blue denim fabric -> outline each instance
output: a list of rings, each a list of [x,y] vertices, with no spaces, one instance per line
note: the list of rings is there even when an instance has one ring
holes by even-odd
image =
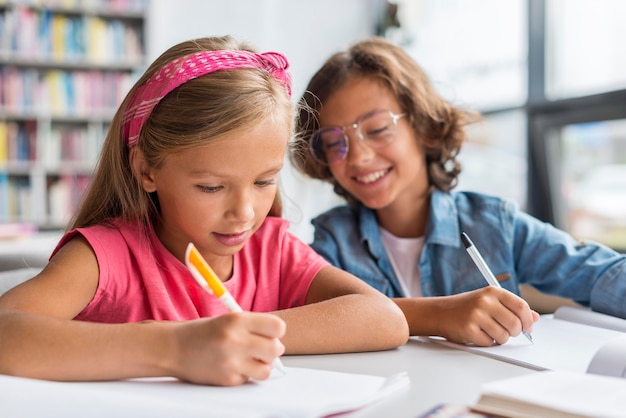
[[[436,190],[432,195],[424,247],[419,264],[422,277],[422,289],[424,296],[450,295],[483,287],[487,284],[460,241],[460,232],[466,232],[504,288],[519,295],[519,284],[529,284],[543,292],[568,298],[597,311],[626,318],[626,256],[598,243],[577,241],[568,234],[521,211],[515,203],[504,199],[471,192],[446,193]],[[381,240],[374,212],[362,205],[335,207],[312,220],[315,229],[312,247],[332,264],[353,274],[390,297],[404,296]]]

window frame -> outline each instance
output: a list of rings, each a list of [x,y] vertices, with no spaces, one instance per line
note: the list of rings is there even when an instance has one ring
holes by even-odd
[[[546,47],[546,0],[528,0],[528,96],[526,102],[521,108],[527,119],[527,154],[528,158],[526,211],[535,217],[558,227],[562,227],[557,209],[558,203],[558,194],[555,189],[555,165],[561,164],[551,153],[555,146],[553,133],[566,125],[589,122],[626,119],[626,89],[591,95],[572,98],[548,100],[545,93],[546,81],[545,59]],[[493,115],[513,109],[494,109],[483,113],[487,115]],[[626,249],[617,248],[623,253]]]

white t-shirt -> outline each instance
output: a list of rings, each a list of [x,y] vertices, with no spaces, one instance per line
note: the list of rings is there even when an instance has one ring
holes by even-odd
[[[419,262],[424,243],[424,237],[412,238],[401,238],[397,237],[381,227],[379,227],[383,243],[392,265],[394,271],[399,280],[402,290],[406,297],[419,297],[423,296],[421,285],[421,273],[419,267]]]

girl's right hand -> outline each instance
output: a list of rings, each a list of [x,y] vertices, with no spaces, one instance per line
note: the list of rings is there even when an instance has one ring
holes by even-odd
[[[464,344],[474,344],[478,346],[490,346],[498,344],[504,344],[510,337],[519,335],[522,331],[531,332],[533,324],[539,319],[539,314],[531,309],[526,301],[505,289],[492,286],[487,286],[482,288],[458,294],[446,296],[407,298],[395,298],[394,302],[402,309],[409,325],[411,335],[418,336],[438,336],[443,337],[453,342]]]
[[[270,374],[273,360],[284,353],[285,348],[279,339],[284,335],[286,328],[285,322],[275,315],[266,313],[239,312],[226,314],[219,317],[174,323],[174,352],[172,368],[174,377],[194,383],[227,386],[232,386],[244,383],[250,378],[261,380],[267,379]]]
[[[539,319],[539,314],[531,309],[526,301],[514,294],[504,289],[490,286],[447,297],[441,299],[442,304],[440,312],[441,335],[449,340],[460,343],[471,343],[480,346],[490,346],[498,344],[504,344],[510,337],[519,335],[522,331],[531,332],[533,324]]]

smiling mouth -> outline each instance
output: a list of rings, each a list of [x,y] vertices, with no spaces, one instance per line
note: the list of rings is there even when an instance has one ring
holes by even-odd
[[[370,173],[364,176],[360,176],[354,177],[355,180],[360,183],[367,184],[372,183],[378,180],[386,175],[391,169],[391,168],[382,170]]]

